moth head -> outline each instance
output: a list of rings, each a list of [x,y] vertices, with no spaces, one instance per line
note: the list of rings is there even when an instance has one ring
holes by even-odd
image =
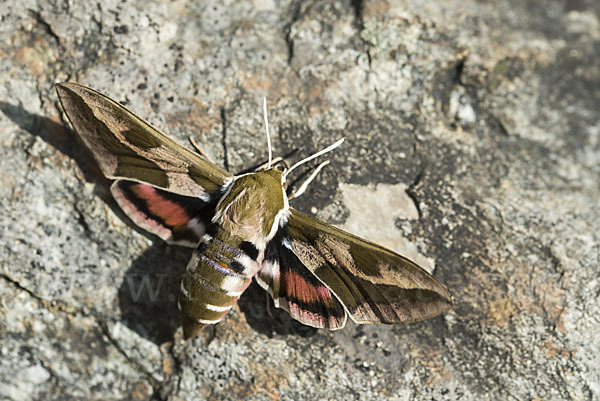
[[[283,164],[280,163],[276,163],[272,168],[277,171],[282,173],[283,174],[285,172],[286,168]]]

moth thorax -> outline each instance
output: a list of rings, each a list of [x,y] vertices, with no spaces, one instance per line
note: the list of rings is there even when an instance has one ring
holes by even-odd
[[[278,217],[287,204],[284,191],[281,182],[281,172],[275,169],[271,169],[264,171],[243,175],[235,178],[230,189],[218,203],[214,221],[233,236],[243,241],[247,241],[257,244],[264,242],[270,235]]]

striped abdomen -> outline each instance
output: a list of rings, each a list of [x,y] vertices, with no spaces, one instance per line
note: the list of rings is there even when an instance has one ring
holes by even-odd
[[[224,241],[218,238],[225,233],[217,231],[214,237],[207,234],[203,237],[202,242],[194,252],[182,281],[179,297],[179,307],[183,315],[184,336],[188,338],[197,333],[201,326],[217,323],[223,319],[250,283],[254,275],[258,272],[259,266],[255,259],[257,255],[253,254],[253,259],[239,248],[240,244],[230,245],[231,239]]]

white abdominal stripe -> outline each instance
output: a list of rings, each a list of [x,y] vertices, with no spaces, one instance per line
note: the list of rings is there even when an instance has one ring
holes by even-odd
[[[224,314],[216,319],[211,320],[207,319],[200,318],[194,319],[198,323],[205,324],[209,325],[216,324],[223,320],[226,315],[226,311],[227,313],[231,309],[233,305],[223,307],[209,304],[204,304],[206,305],[203,305],[206,310],[217,312],[225,312]]]
[[[228,311],[232,309],[233,305],[225,306],[220,306],[208,304],[206,304],[205,307],[206,309],[217,312],[223,312]]]
[[[210,320],[200,319],[196,319],[197,324],[198,323],[210,325],[219,323],[223,318],[223,317],[216,320]]]

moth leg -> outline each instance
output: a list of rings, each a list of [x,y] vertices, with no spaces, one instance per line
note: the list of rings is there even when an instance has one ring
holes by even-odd
[[[265,296],[266,304],[266,309],[265,309],[267,316],[271,319],[273,319],[273,315],[271,305],[271,298],[269,294],[270,293],[265,292],[266,298]]]
[[[192,136],[189,136],[189,140],[192,145],[197,152],[209,161],[213,163],[215,162],[210,159],[210,158],[195,141]]]
[[[203,337],[203,344],[206,346],[210,345],[211,342],[216,338],[217,334],[217,326],[215,325],[211,325],[211,327],[205,329],[203,334],[207,334]]]
[[[323,168],[331,162],[327,160],[319,164],[313,171],[309,176],[300,186],[296,191],[292,192],[288,198],[290,200],[297,198],[303,194],[306,190],[309,184],[314,180],[316,176],[322,169]]]

